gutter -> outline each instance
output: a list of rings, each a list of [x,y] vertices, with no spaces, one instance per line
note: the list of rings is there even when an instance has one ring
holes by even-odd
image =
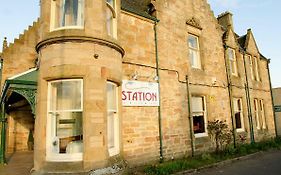
[[[243,52],[244,69],[245,73],[246,80],[245,85],[246,96],[248,109],[248,116],[250,128],[250,137],[252,145],[254,143],[255,143],[254,133],[253,126],[252,112],[251,105],[251,100],[249,88],[248,77],[246,65],[245,54],[245,52]]]
[[[159,65],[158,47],[158,39],[157,41],[158,36],[157,29],[157,25],[159,21],[160,20],[156,20],[154,24],[154,31],[155,47],[156,71],[157,80],[158,86],[159,98],[158,115],[159,134],[159,139],[160,145],[159,149],[160,153],[160,162],[163,162],[164,159],[163,154],[163,144],[162,127],[162,123],[161,106],[161,99],[160,86],[160,82]]]
[[[233,135],[233,140],[234,148],[236,148],[236,129],[234,125],[235,125],[234,116],[233,102],[232,93],[232,85],[230,71],[229,63],[229,59],[226,53],[228,48],[228,46],[224,45],[225,57],[225,64],[227,77],[227,81],[228,85],[227,86],[229,94],[230,105],[231,115],[232,128],[233,132],[232,131]]]
[[[191,106],[190,101],[191,101],[190,94],[189,84],[189,80],[188,76],[186,76],[186,80],[187,92],[188,108],[189,119],[190,129],[190,134],[191,150],[191,154],[193,158],[194,156],[194,151],[195,153],[194,144],[194,139],[193,124],[193,119],[191,110]]]
[[[270,59],[268,59],[267,62],[267,67],[269,82],[271,96],[272,106],[273,112],[274,122],[275,132],[275,136],[278,137],[277,128],[276,119],[276,115],[274,106],[273,97],[272,86],[271,81],[271,77],[269,69]]]

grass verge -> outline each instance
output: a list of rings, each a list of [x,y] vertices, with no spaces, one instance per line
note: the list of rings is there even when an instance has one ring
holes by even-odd
[[[281,149],[281,138],[275,138],[277,139],[273,139],[252,144],[246,144],[238,145],[236,148],[230,147],[224,151],[217,153],[204,153],[204,154],[193,157],[189,157],[177,160],[169,161],[162,163],[147,166],[142,170],[141,174],[154,175],[169,175],[175,173],[192,169],[195,169],[213,164],[219,162],[229,159],[237,158],[238,157],[243,156],[261,151],[265,151],[273,149]]]

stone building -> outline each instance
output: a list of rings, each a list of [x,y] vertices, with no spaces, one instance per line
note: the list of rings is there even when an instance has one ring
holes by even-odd
[[[280,87],[278,88],[273,88],[272,91],[273,95],[273,99],[275,111],[274,110],[275,114],[276,130],[277,135],[280,136],[281,136],[281,112],[280,114],[281,110],[281,89]]]
[[[241,37],[235,33],[231,13],[227,12],[216,18],[206,0],[142,0],[45,0],[40,3],[41,11],[40,18],[11,44],[3,43],[1,74],[2,91],[1,96],[1,162],[5,162],[5,153],[34,149],[34,172],[40,174],[48,172],[87,172],[126,162],[130,166],[140,165],[161,160],[169,160],[213,150],[206,127],[208,121],[219,120],[226,121],[230,128],[234,130],[234,142],[238,142],[240,138],[244,138],[250,143],[275,136],[275,130],[268,67],[269,61],[260,53],[251,30]]]

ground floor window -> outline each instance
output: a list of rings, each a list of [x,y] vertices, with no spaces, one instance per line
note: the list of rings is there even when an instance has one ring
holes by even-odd
[[[119,137],[119,125],[118,106],[118,89],[116,84],[112,82],[107,82],[107,138],[109,155],[112,156],[116,155],[120,153],[119,142],[120,142]]]
[[[206,114],[206,107],[205,98],[202,96],[193,96],[192,99],[192,109],[193,125],[193,129],[195,136],[195,137],[206,136],[207,134],[206,125],[207,127]]]
[[[266,129],[266,121],[265,117],[264,104],[262,99],[254,99],[254,110],[256,121],[256,125],[257,129]]]
[[[47,140],[47,147],[48,153],[47,157],[51,159],[60,160],[66,159],[67,160],[78,159],[82,159],[83,145],[83,116],[82,118],[83,110],[83,83],[82,79],[67,79],[54,81],[49,82],[48,87],[48,113]]]
[[[235,121],[236,131],[244,131],[244,127],[243,112],[242,99],[238,98],[233,98],[234,107],[234,111]]]

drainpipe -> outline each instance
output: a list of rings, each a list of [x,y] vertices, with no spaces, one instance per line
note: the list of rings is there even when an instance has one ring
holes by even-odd
[[[0,118],[1,122],[1,138],[0,153],[0,164],[5,164],[6,162],[5,154],[6,138],[6,122],[5,115],[4,104],[1,104],[1,114]]]
[[[160,162],[163,162],[164,159],[163,154],[163,140],[162,131],[162,123],[161,106],[160,83],[159,66],[158,48],[158,44],[157,37],[158,39],[157,30],[157,25],[159,21],[160,20],[155,20],[154,27],[154,31],[155,47],[156,64],[156,73],[158,86],[159,98],[158,115],[159,134],[160,150]]]
[[[189,119],[190,127],[190,133],[191,149],[192,157],[194,157],[194,137],[193,128],[192,130],[193,126],[193,119],[191,110],[191,106],[190,101],[191,101],[190,94],[189,83],[189,79],[187,75],[186,78],[186,82],[187,92],[188,108]]]
[[[277,131],[276,120],[275,107],[274,109],[273,95],[272,90],[271,77],[269,69],[270,59],[268,59],[267,63],[267,67],[269,82],[271,97],[272,104],[273,114],[274,120],[275,132],[275,136],[278,137]]]
[[[246,65],[245,52],[243,52],[244,69],[246,81],[245,84],[245,89],[247,102],[248,110],[248,116],[250,128],[250,137],[252,145],[254,143],[255,143],[254,133],[253,126],[252,113],[251,104],[251,100],[249,88],[248,77]]]
[[[224,46],[225,50],[225,62],[227,78],[228,86],[227,86],[228,88],[230,104],[231,116],[232,127],[233,133],[232,131],[233,135],[233,140],[234,148],[236,148],[236,133],[234,117],[233,101],[232,94],[232,85],[230,71],[229,63],[229,59],[226,53],[228,48],[225,44]]]

